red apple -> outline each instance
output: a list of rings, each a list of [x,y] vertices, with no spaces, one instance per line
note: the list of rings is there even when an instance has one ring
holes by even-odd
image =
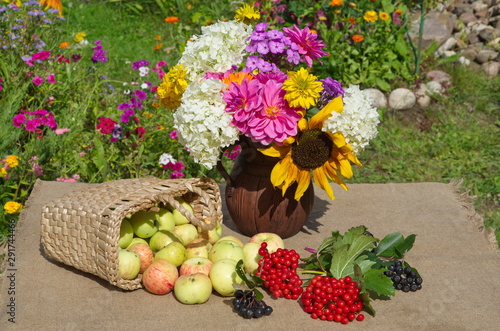
[[[147,243],[136,243],[127,248],[130,250],[136,252],[139,257],[141,261],[141,264],[139,273],[144,273],[148,266],[153,262],[154,254],[152,250]]]
[[[143,272],[142,282],[145,288],[150,292],[154,294],[163,295],[171,292],[174,287],[175,283],[179,276],[177,267],[170,262],[165,260],[160,259],[152,262],[150,266]]]
[[[207,258],[203,257],[192,257],[183,262],[184,263],[180,266],[179,273],[181,275],[197,273],[198,272],[206,274],[208,276],[211,268],[213,264],[213,262]]]

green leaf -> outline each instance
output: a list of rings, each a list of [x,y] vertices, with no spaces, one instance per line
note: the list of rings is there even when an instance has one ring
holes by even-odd
[[[263,299],[263,295],[256,287],[255,283],[248,279],[242,267],[243,263],[244,263],[243,260],[239,260],[235,266],[235,270],[237,274],[245,283],[248,287],[249,288],[254,291],[255,296],[257,300],[261,300]]]
[[[364,273],[363,274],[363,279],[366,290],[372,291],[380,296],[395,296],[395,291],[392,280],[388,277],[383,274],[384,269],[371,269]]]
[[[397,246],[396,249],[398,251],[403,255],[400,256],[402,256],[413,247],[413,246],[416,236],[415,234],[410,234],[412,235],[407,236],[402,243]]]
[[[374,238],[370,236],[364,235],[358,235],[352,242],[352,244],[347,244],[343,246],[336,250],[333,256],[331,264],[330,271],[333,277],[338,278],[344,277],[348,275],[353,273],[353,266],[354,262],[359,255],[365,251],[373,249],[375,247],[374,243]]]
[[[395,247],[399,245],[403,242],[404,238],[402,234],[398,233],[392,233],[383,238],[380,242],[377,248],[377,255],[385,257],[393,257],[395,253]]]
[[[376,78],[376,83],[379,88],[384,91],[389,91],[391,87],[390,86],[386,81],[380,78]]]
[[[360,289],[359,298],[362,300],[363,304],[363,310],[364,310],[369,314],[374,317],[376,314],[375,308],[374,310],[373,306],[372,308],[370,295],[368,291],[366,291],[366,288],[363,277],[363,273],[358,265],[354,265],[354,274],[353,279],[356,283],[357,284],[359,289]]]

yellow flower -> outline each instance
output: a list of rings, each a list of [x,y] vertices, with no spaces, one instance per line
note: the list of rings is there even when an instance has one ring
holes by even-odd
[[[310,185],[311,179],[311,170],[316,184],[323,189],[332,200],[335,198],[329,180],[332,180],[347,190],[347,186],[340,177],[350,178],[353,174],[350,162],[361,166],[350,145],[346,143],[344,136],[340,132],[332,133],[322,131],[324,121],[330,117],[333,111],[342,112],[343,108],[343,102],[341,97],[337,97],[328,104],[308,121],[304,118],[299,121],[299,132],[295,139],[288,139],[282,146],[274,145],[266,149],[259,149],[259,151],[268,156],[281,158],[271,172],[271,181],[275,187],[281,188],[283,195],[294,182],[298,183],[294,198],[298,201]]]
[[[49,8],[53,8],[58,10],[58,14],[59,16],[63,16],[62,14],[63,10],[62,8],[62,4],[61,0],[40,0],[40,5],[46,5],[45,10],[46,10]]]
[[[370,10],[365,13],[363,17],[365,21],[370,22],[374,22],[378,20],[378,16],[376,11]]]
[[[297,107],[308,108],[316,104],[316,102],[319,97],[320,93],[323,89],[321,82],[317,80],[317,77],[311,74],[305,69],[301,68],[296,72],[292,71],[288,73],[289,78],[283,84],[283,89],[287,92],[284,97],[289,103],[290,107]]]
[[[388,13],[386,12],[380,12],[379,15],[380,19],[384,21],[387,21],[390,17]]]
[[[19,164],[19,157],[15,155],[8,155],[10,156],[6,157],[5,162],[7,163],[10,168],[14,168],[18,166]]]
[[[0,170],[0,178],[5,178],[7,176],[7,172],[5,168],[3,167],[1,167]]]
[[[9,201],[4,205],[4,209],[5,213],[10,214],[12,214],[19,213],[23,206],[22,204],[14,201]]]
[[[260,19],[260,13],[252,6],[248,4],[246,4],[236,10],[235,20],[239,22],[242,22],[246,24],[249,24],[256,20]]]
[[[79,43],[83,41],[87,35],[85,35],[87,34],[83,32],[80,32],[76,33],[76,34],[73,39],[75,43]]]
[[[162,82],[158,88],[157,93],[160,98],[161,103],[169,110],[173,110],[179,107],[181,101],[182,95],[186,89],[188,85],[186,78],[185,80],[187,71],[183,69],[182,64],[178,64],[171,68],[168,73],[165,74],[162,80]]]

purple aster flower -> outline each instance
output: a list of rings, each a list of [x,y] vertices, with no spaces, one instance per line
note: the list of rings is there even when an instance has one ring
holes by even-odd
[[[318,108],[321,109],[332,100],[340,96],[344,96],[345,92],[341,85],[341,83],[335,80],[330,77],[320,80],[322,83],[324,88],[321,92],[320,97],[317,104]]]
[[[127,109],[132,108],[132,105],[127,103],[120,103],[117,107],[118,110],[122,110],[122,111]]]
[[[135,70],[139,70],[139,68],[149,66],[150,62],[149,62],[146,60],[141,60],[134,62],[132,65],[132,69]]]
[[[95,41],[95,43],[96,46],[91,49],[94,50],[93,56],[91,57],[91,61],[94,63],[100,62],[104,63],[108,61],[107,54],[106,56],[106,51],[104,51],[102,45],[100,45],[101,41],[99,40]]]
[[[135,93],[135,94],[139,100],[145,100],[147,99],[147,95],[144,91],[138,90]]]
[[[135,97],[134,97],[130,99],[132,107],[133,108],[139,109],[143,109],[143,106],[139,98]]]

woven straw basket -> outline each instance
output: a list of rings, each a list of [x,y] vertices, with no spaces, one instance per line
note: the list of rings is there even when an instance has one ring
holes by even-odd
[[[47,257],[95,275],[122,289],[134,290],[142,287],[141,281],[142,275],[132,280],[124,280],[119,275],[118,260],[120,228],[122,220],[128,215],[141,210],[154,210],[160,206],[169,205],[175,208],[201,231],[207,231],[215,227],[217,222],[222,223],[222,208],[219,187],[212,179],[204,178],[165,180],[153,178],[119,180],[92,185],[85,189],[72,192],[44,206],[42,211],[41,232],[41,242]],[[194,215],[185,209],[175,198],[182,198],[194,208]]]

